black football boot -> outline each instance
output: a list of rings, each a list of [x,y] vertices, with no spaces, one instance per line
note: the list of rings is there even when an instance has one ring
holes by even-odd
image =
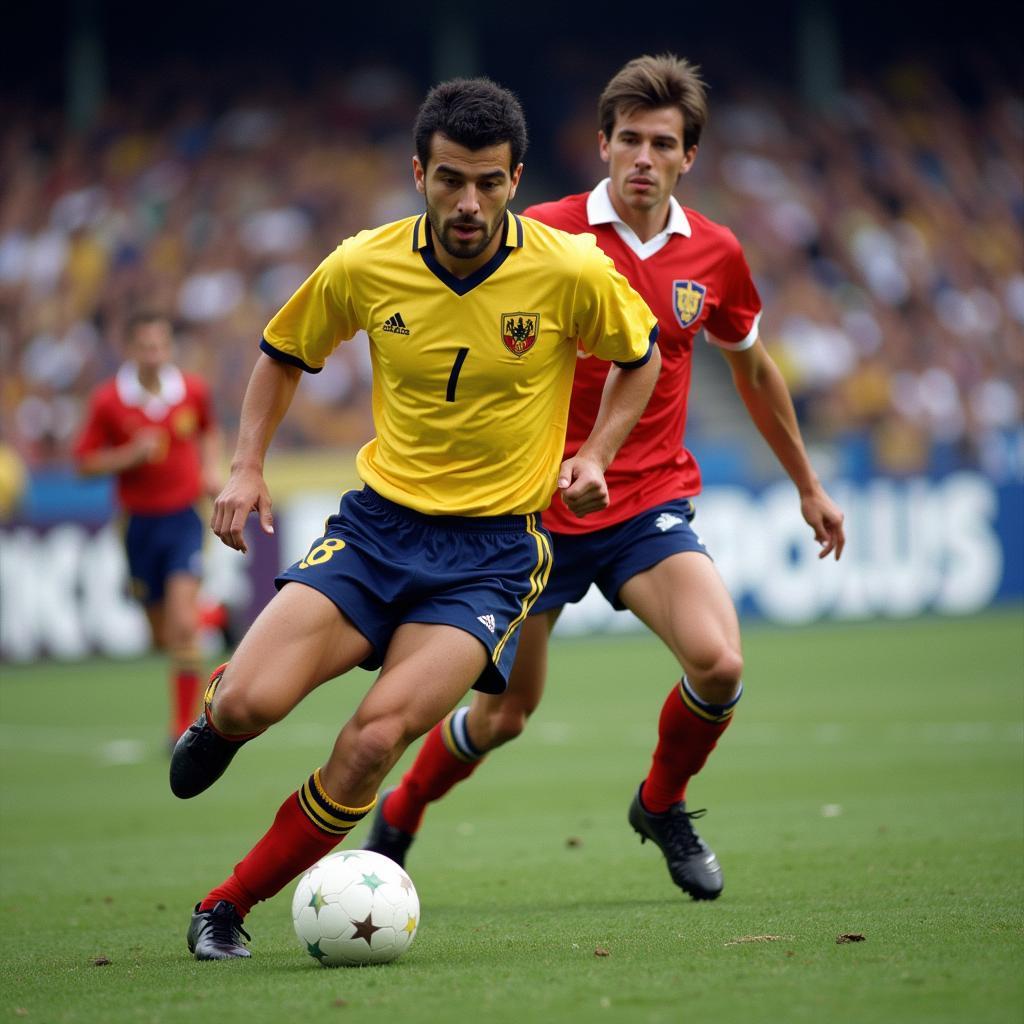
[[[723,887],[722,871],[715,854],[695,832],[691,821],[704,815],[706,810],[687,812],[684,800],[676,803],[663,813],[651,814],[642,805],[638,788],[629,809],[628,819],[631,826],[641,837],[641,843],[649,839],[660,848],[665,857],[672,881],[695,900],[714,900],[721,894]]]
[[[361,848],[379,853],[389,858],[403,868],[408,849],[416,836],[388,824],[383,816],[383,806],[392,789],[387,789],[381,795],[372,822],[370,831]]]
[[[204,710],[193,724],[178,738],[171,755],[169,773],[170,787],[174,795],[182,799],[192,798],[209,788],[224,772],[240,748],[258,733],[237,737],[224,737],[213,729],[208,720],[208,711]],[[215,671],[207,690],[205,704],[207,708],[213,691],[227,665],[223,665]]]
[[[209,910],[200,912],[198,903],[193,913],[187,935],[188,948],[197,960],[222,960],[236,958],[248,958],[252,955],[241,940],[252,940],[242,926],[242,920],[232,903],[222,900]]]

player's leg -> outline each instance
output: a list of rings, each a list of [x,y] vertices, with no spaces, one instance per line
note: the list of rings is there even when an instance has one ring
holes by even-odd
[[[198,606],[200,579],[189,572],[175,572],[166,581],[162,606],[162,623],[161,628],[165,649],[170,659],[170,685],[172,708],[172,735],[176,739],[191,725],[199,711],[201,661]]]
[[[170,555],[176,543],[174,525],[166,516],[145,516],[133,515],[128,518],[125,525],[124,541],[132,592],[142,605],[148,621],[153,647],[162,652],[169,651],[167,605],[165,588]],[[183,717],[172,672],[170,692],[167,734],[171,748],[179,736],[195,716]],[[196,680],[192,690],[194,707],[198,684]]]
[[[377,787],[411,741],[429,729],[462,698],[487,664],[487,651],[474,636],[452,626],[407,622],[395,631],[380,675],[340,734],[328,761],[282,804],[271,827],[222,884],[211,891],[198,905],[189,931],[189,947],[199,959],[218,959],[249,955],[241,942],[241,921],[256,902],[267,899],[336,846],[375,804]]]
[[[188,507],[156,519],[154,543],[159,559],[159,578],[157,582],[162,610],[162,647],[170,657],[170,681],[173,735],[175,740],[191,725],[198,711],[200,687],[201,655],[199,644],[199,593],[202,571],[203,523],[194,508]]]
[[[677,658],[685,673],[681,681],[673,685],[660,714],[658,740],[650,770],[630,808],[630,822],[643,837],[655,840],[665,853],[674,881],[697,899],[715,898],[722,889],[722,875],[717,860],[692,828],[693,812],[687,812],[685,802],[687,783],[703,766],[730,721],[741,692],[742,661],[739,625],[732,601],[710,558],[696,550],[676,553],[628,580],[619,591],[620,600],[660,637]]]
[[[221,775],[242,744],[282,718],[317,686],[363,662],[373,651],[372,645],[326,595],[306,585],[288,584],[268,603],[241,641],[230,663],[216,672],[206,693],[204,714],[181,737],[172,756],[170,775],[172,792],[187,799],[205,790]]]
[[[163,602],[147,602],[143,607],[149,627],[153,647],[160,651],[166,650],[165,629],[164,623],[165,619]]]
[[[397,787],[383,794],[365,846],[403,864],[409,847],[420,827],[427,805],[442,798],[457,784],[472,774],[487,752],[518,736],[541,699],[546,677],[548,638],[561,609],[552,610],[528,616],[520,632],[519,646],[505,692],[499,695],[475,692],[470,705],[452,711],[428,733],[414,761]]]

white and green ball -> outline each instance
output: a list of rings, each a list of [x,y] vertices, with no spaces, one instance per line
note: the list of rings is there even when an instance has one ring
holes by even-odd
[[[299,881],[292,902],[293,920],[296,934],[303,948],[325,967],[387,963],[401,956],[411,945],[419,924],[420,914],[418,895],[408,874],[392,860],[378,853],[362,850],[342,850],[328,855],[311,867]]]

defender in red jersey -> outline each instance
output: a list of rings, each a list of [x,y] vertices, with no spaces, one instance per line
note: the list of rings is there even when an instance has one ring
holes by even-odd
[[[202,496],[219,493],[221,435],[212,415],[207,387],[199,377],[183,373],[172,364],[173,339],[170,321],[159,314],[141,313],[129,323],[128,358],[114,378],[102,384],[94,394],[75,451],[79,470],[85,475],[115,474],[118,503],[126,515],[125,541],[133,590],[145,608],[156,646],[170,653],[172,705],[169,733],[172,741],[192,723],[198,707],[200,668],[198,607],[203,526],[194,506]]]
[[[716,899],[723,887],[718,859],[695,832],[685,802],[687,781],[700,770],[731,718],[742,691],[740,634],[735,610],[721,578],[688,523],[693,514],[689,499],[701,489],[698,465],[683,443],[694,339],[701,330],[726,358],[747,411],[797,488],[803,515],[821,546],[820,556],[840,555],[844,546],[843,516],[821,486],[807,458],[788,390],[757,334],[761,303],[739,244],[730,231],[676,201],[671,191],[693,164],[706,115],[705,87],[695,67],[671,55],[630,61],[609,83],[600,99],[599,147],[611,175],[591,192],[530,208],[526,215],[571,232],[590,232],[658,317],[663,368],[647,409],[605,473],[612,503],[581,521],[557,498],[543,516],[554,542],[554,566],[548,584],[527,620],[508,690],[500,697],[477,694],[432,731],[402,783],[382,800],[368,846],[401,862],[420,825],[425,806],[472,772],[484,754],[518,735],[540,700],[545,680],[548,636],[564,603],[579,600],[594,582],[616,607],[628,607],[657,634],[677,658],[684,672],[664,702],[651,769],[632,800],[628,820],[644,841],[649,838],[663,850],[673,881],[696,899]],[[571,455],[594,424],[607,368],[580,355],[573,389],[565,455]]]

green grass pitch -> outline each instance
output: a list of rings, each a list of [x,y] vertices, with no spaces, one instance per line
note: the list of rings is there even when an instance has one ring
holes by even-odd
[[[646,635],[563,641],[554,645],[549,692],[528,733],[432,810],[408,863],[423,904],[422,926],[410,953],[392,966],[325,971],[300,950],[291,928],[291,887],[250,915],[253,960],[197,964],[187,954],[183,937],[193,902],[222,878],[268,824],[278,804],[319,762],[371,677],[360,671],[328,685],[239,757],[219,786],[190,803],[174,801],[166,785],[163,672],[159,660],[4,668],[0,691],[0,1019],[46,1022],[448,1022],[744,1022],[1018,1023],[1024,1015],[1022,888],[1024,618],[1018,607],[976,618],[775,630],[751,625],[745,635],[747,694],[707,770],[691,785],[690,806],[711,809],[699,826],[723,863],[727,889],[717,903],[692,903],[672,887],[657,849],[639,843],[624,820],[633,788],[646,771],[658,709],[676,674],[672,658]],[[843,933],[863,934],[862,943],[836,943]]]

